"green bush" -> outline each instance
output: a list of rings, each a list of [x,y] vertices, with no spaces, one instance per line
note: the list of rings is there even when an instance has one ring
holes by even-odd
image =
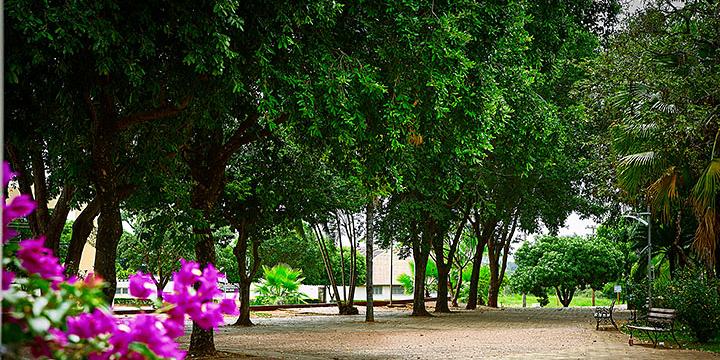
[[[720,329],[720,283],[715,279],[711,279],[696,271],[687,271],[678,274],[671,280],[665,280],[657,281],[654,287],[657,296],[653,296],[653,306],[671,307],[677,309],[679,320],[688,325],[696,339],[701,342],[707,342],[715,337]]]
[[[294,269],[285,264],[279,264],[271,268],[263,266],[264,277],[261,281],[258,290],[259,294],[252,303],[256,305],[298,304],[305,303],[307,296],[299,291],[303,279],[301,270]]]

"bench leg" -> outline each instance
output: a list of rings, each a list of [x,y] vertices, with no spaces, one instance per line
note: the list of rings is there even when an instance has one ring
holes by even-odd
[[[676,342],[679,348],[682,348],[681,344],[679,342],[676,338],[675,333],[674,335],[674,330],[672,330],[671,333],[672,336],[674,341]]]
[[[619,329],[612,316],[612,313],[610,316],[610,320],[613,326],[614,326],[617,331],[619,331]]]
[[[646,334],[653,344],[653,347],[656,347],[657,345],[656,339],[654,338],[653,337],[650,331],[645,330]]]

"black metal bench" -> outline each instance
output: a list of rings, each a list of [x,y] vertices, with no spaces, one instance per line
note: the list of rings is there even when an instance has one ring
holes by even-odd
[[[596,330],[598,330],[601,323],[605,324],[609,324],[613,325],[619,331],[618,327],[613,318],[613,311],[615,303],[615,299],[613,299],[610,307],[599,307],[601,306],[596,307],[593,316],[596,320],[597,324],[596,325]]]
[[[630,332],[629,345],[633,346],[633,330],[644,331],[653,343],[656,348],[661,334],[665,334],[670,333],[674,341],[681,347],[681,346],[674,334],[674,326],[677,315],[675,309],[657,308],[650,308],[647,315],[644,317],[644,324],[635,324],[626,326]]]

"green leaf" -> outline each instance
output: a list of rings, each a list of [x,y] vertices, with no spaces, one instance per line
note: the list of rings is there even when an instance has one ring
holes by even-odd
[[[134,342],[129,345],[130,350],[142,355],[147,359],[154,360],[158,360],[163,359],[159,357],[153,352],[148,348],[147,344],[136,342]]]

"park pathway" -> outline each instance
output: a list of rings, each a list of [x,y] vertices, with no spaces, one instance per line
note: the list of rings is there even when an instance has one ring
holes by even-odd
[[[322,313],[334,313],[336,308],[306,310],[292,310],[273,314],[273,318],[254,318],[257,326],[249,328],[222,327],[216,335],[217,350],[226,352],[225,358],[298,359],[567,359],[720,359],[713,354],[691,350],[655,348],[651,346],[628,346],[628,337],[614,330],[596,331],[590,308],[549,309],[531,308],[482,309],[475,311],[459,311],[430,318],[411,318],[408,310],[376,308],[376,324],[363,323],[364,316],[333,316]]]

